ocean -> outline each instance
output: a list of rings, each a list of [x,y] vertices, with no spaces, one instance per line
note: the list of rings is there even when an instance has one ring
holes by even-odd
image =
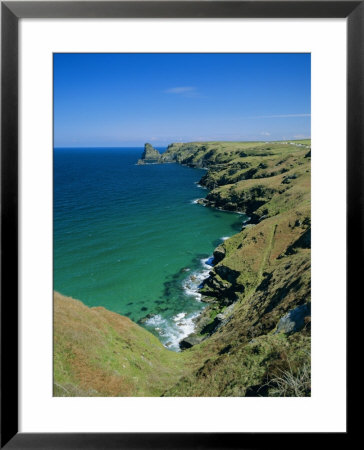
[[[78,299],[88,306],[101,306],[140,322],[143,326],[156,335],[167,348],[178,352],[178,342],[193,331],[193,320],[205,306],[196,290],[211,268],[212,252],[217,245],[240,230],[246,216],[212,209],[196,204],[195,200],[206,195],[207,191],[199,186],[198,182],[206,171],[173,164],[135,165],[144,148],[56,148],[54,152],[54,289],[64,295]]]

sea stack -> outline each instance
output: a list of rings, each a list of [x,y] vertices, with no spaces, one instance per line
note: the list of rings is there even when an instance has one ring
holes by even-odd
[[[158,150],[155,149],[150,143],[146,143],[144,146],[144,151],[141,157],[142,158],[138,160],[138,164],[152,164],[159,163],[161,159],[161,155]]]

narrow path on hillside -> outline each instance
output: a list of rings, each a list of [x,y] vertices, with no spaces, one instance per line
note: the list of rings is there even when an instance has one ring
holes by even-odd
[[[259,269],[258,276],[258,285],[263,279],[263,273],[264,269],[269,261],[271,253],[273,246],[274,239],[277,227],[277,224],[274,224],[269,238],[267,244],[262,260],[262,262]]]

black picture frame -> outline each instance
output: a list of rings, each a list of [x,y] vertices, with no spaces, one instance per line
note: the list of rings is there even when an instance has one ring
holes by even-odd
[[[358,300],[357,294],[362,288],[359,284],[363,275],[363,236],[364,196],[363,182],[364,128],[364,1],[238,1],[76,1],[38,2],[7,1],[1,2],[1,92],[1,301],[1,448],[14,449],[130,449],[241,448],[262,448],[278,444],[283,448],[289,445],[306,446],[311,433],[304,433],[297,440],[297,434],[286,434],[283,443],[281,433],[134,433],[18,433],[18,267],[18,40],[18,21],[22,18],[242,18],[347,18],[347,24],[347,246],[347,305]],[[336,443],[345,445],[351,431],[348,409],[347,432],[334,434]],[[316,432],[314,442],[318,444],[323,439],[327,445],[327,435]],[[349,341],[346,349],[351,348]]]

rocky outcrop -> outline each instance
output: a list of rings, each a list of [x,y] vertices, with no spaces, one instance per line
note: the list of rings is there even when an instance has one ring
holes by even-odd
[[[144,147],[144,151],[140,159],[139,159],[137,164],[141,165],[142,164],[151,164],[160,163],[161,161],[161,155],[158,150],[155,149],[151,144],[147,143],[146,143]]]
[[[299,331],[307,324],[309,319],[311,315],[311,303],[306,303],[295,308],[291,310],[279,320],[277,327],[276,333],[280,333],[282,332],[286,334],[290,334],[295,333]]]
[[[195,333],[193,333],[188,336],[181,341],[180,341],[179,345],[181,350],[185,350],[194,346],[202,342],[207,337],[201,336]]]
[[[224,259],[226,252],[226,251],[223,245],[220,245],[214,250],[213,255],[213,264],[215,265],[222,261]]]
[[[207,195],[205,205],[229,211],[238,211],[243,212],[248,215],[250,215],[270,200],[277,190],[258,184],[238,192],[233,185],[229,190],[229,192],[218,190],[214,190]]]

